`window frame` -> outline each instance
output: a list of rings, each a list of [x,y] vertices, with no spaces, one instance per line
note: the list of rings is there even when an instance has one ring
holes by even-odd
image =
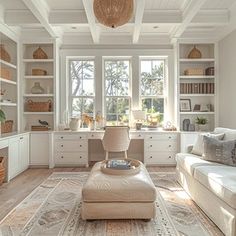
[[[120,57],[121,56],[109,57],[106,56],[102,57],[102,69],[103,87],[102,95],[103,97],[103,113],[106,120],[107,114],[106,98],[115,98],[118,100],[119,98],[124,99],[128,99],[129,105],[129,111],[128,120],[129,118],[128,124],[132,123],[131,122],[131,114],[132,108],[131,110],[132,100],[132,61],[132,57],[130,56],[126,57],[128,56]],[[128,61],[129,63],[129,82],[128,95],[112,96],[107,96],[105,93],[106,87],[105,68],[105,62],[108,61]],[[115,113],[114,113],[117,117],[118,118],[119,113],[117,112]],[[117,118],[116,123],[116,125],[119,125],[119,122]],[[117,100],[116,103],[117,105]],[[113,113],[108,113],[111,114]],[[107,124],[107,121],[106,122]]]
[[[163,121],[161,122],[165,122],[167,114],[168,95],[168,56],[152,56],[154,57],[147,56],[149,57],[144,56],[140,56],[139,59],[139,106],[142,111],[142,101],[145,99],[152,99],[152,105],[153,103],[153,99],[162,99],[164,100],[163,105],[164,103],[164,109],[163,107],[164,113],[159,113],[163,115]],[[155,60],[163,61],[164,63],[163,70],[163,95],[142,95],[141,87],[142,81],[141,82],[142,78],[141,74],[142,72],[141,62],[144,61],[157,61]],[[148,112],[147,114],[149,114]]]
[[[68,67],[68,74],[69,82],[68,86],[69,90],[68,97],[69,107],[69,111],[70,117],[74,117],[72,112],[73,110],[73,99],[76,98],[80,98],[84,99],[88,98],[89,99],[93,99],[93,117],[95,116],[96,106],[95,108],[96,90],[96,68],[95,57],[69,57],[68,60],[67,69]],[[93,61],[94,67],[94,74],[93,81],[94,79],[93,87],[94,95],[83,95],[75,96],[77,95],[72,95],[72,80],[70,67],[72,61]],[[84,112],[82,111],[80,118],[82,119],[82,115]]]

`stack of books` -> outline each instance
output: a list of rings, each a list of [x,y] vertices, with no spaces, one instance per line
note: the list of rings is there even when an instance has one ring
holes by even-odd
[[[180,93],[183,94],[214,94],[214,83],[181,83],[180,86]]]
[[[132,168],[131,163],[131,161],[129,160],[109,160],[106,165],[106,168],[118,169],[123,170],[127,170]]]

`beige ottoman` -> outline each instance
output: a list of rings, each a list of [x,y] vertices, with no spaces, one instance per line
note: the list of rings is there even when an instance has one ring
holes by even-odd
[[[150,219],[155,217],[156,210],[155,206],[156,194],[156,189],[143,163],[139,173],[134,175],[124,175],[122,176],[105,174],[100,170],[101,162],[95,164],[90,173],[89,177],[82,190],[82,219],[86,220],[87,219]]]

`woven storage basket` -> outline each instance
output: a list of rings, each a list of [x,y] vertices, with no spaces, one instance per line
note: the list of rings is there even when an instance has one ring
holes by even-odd
[[[11,62],[11,58],[9,54],[5,49],[3,44],[0,44],[0,59],[4,60],[5,61],[10,63]]]
[[[200,68],[189,68],[188,70],[187,68],[184,72],[184,75],[191,75],[189,76],[194,75],[204,75],[204,69]]]
[[[48,56],[47,55],[41,47],[37,47],[39,48],[33,52],[33,58],[36,59],[48,59]]]
[[[31,100],[30,100],[26,103],[27,111],[30,112],[50,112],[52,109],[52,102],[53,101],[49,100],[46,102],[34,102]]]
[[[4,165],[5,159],[4,157],[0,157],[0,184],[1,186],[5,178],[5,169]]]
[[[0,77],[6,79],[11,80],[11,72],[7,69],[3,67],[1,68],[0,66]]]
[[[190,52],[188,55],[188,58],[191,59],[197,59],[202,57],[202,55],[200,51],[200,50],[197,49],[195,45],[194,46],[194,47]]]
[[[47,75],[47,71],[42,69],[32,69],[32,75],[38,76],[42,76]]]
[[[1,133],[11,133],[13,130],[13,120],[6,120],[5,123],[1,123]]]

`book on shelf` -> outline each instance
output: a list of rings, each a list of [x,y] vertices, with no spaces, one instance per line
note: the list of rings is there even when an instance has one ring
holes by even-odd
[[[215,87],[214,83],[180,83],[180,94],[214,94]]]

